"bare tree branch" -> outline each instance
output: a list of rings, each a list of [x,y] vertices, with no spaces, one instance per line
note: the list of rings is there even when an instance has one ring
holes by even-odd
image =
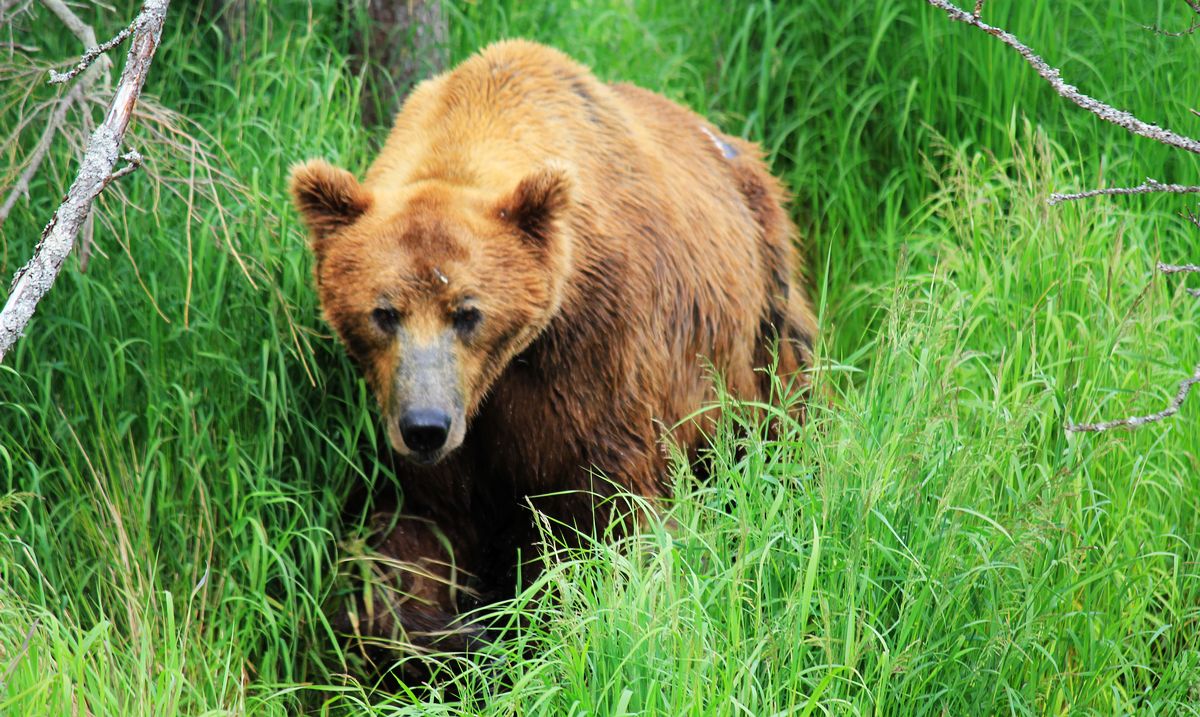
[[[1193,19],[1187,29],[1180,31],[1170,31],[1155,25],[1143,25],[1143,29],[1147,30],[1160,35],[1171,37],[1182,37],[1193,34],[1198,29],[1200,29],[1200,19]]]
[[[97,212],[93,211],[88,214],[87,219],[81,229],[77,245],[78,247],[77,254],[79,258],[79,269],[81,273],[86,271],[89,264],[94,240],[97,221]],[[95,124],[91,112],[85,110],[80,113],[80,137],[85,138],[90,137],[95,128]],[[80,156],[86,151],[86,138],[75,153]]]
[[[1131,195],[1151,193],[1200,193],[1200,186],[1193,186],[1173,184],[1165,184],[1148,177],[1144,183],[1135,187],[1120,187],[1099,189],[1070,194],[1052,193],[1048,200],[1048,204],[1053,206],[1065,202],[1105,195]]]
[[[133,37],[121,77],[104,119],[91,136],[81,162],[80,170],[65,199],[46,226],[32,260],[17,273],[6,303],[0,314],[0,362],[23,333],[39,302],[53,285],[98,194],[112,179],[112,170],[118,159],[119,149],[159,41],[169,0],[147,0],[133,24]]]
[[[125,166],[109,175],[105,180],[101,189],[105,188],[110,183],[123,177],[131,173],[140,167],[143,162],[143,157],[135,150],[131,150],[121,156],[121,159],[127,162]]]
[[[84,48],[94,48],[98,43],[94,30],[80,19],[62,0],[41,0],[43,5],[55,15],[80,41]],[[103,72],[107,73],[111,69],[112,61],[106,56],[102,56],[98,63],[102,68]]]
[[[1180,214],[1200,230],[1200,216],[1191,210],[1187,210],[1187,211]]]
[[[1104,120],[1122,127],[1131,132],[1189,152],[1200,154],[1200,141],[1144,121],[1125,111],[1117,109],[1083,94],[1075,87],[1063,81],[1060,70],[1051,66],[1015,36],[1000,28],[986,24],[970,13],[964,11],[946,0],[925,0],[931,5],[945,12],[951,19],[971,25],[993,36],[1019,53],[1051,86],[1061,96]],[[1190,5],[1200,13],[1200,0],[1187,0]]]
[[[81,57],[80,61],[73,67],[66,72],[60,73],[52,69],[49,74],[49,84],[61,84],[65,83],[93,64],[98,58],[103,57],[104,53],[122,43],[132,33],[132,26],[127,26],[106,42],[88,49]]]
[[[1181,37],[1193,34],[1200,28],[1200,18],[1193,18],[1186,30],[1180,31],[1169,31],[1155,25],[1143,26],[1144,28],[1157,34],[1173,37]],[[1200,16],[1200,0],[1183,0],[1193,12]]]
[[[85,23],[61,0],[41,0],[42,4],[60,19],[63,24],[76,36],[85,47],[91,47],[98,44],[93,29]]]
[[[1132,429],[1154,422],[1161,421],[1176,414],[1187,397],[1193,385],[1200,383],[1200,364],[1196,365],[1192,375],[1181,382],[1176,395],[1166,408],[1156,413],[1119,419],[1107,422],[1087,424],[1069,424],[1066,429],[1071,432],[1103,432],[1120,427]]]
[[[1200,266],[1191,264],[1179,265],[1166,264],[1161,262],[1157,264],[1157,268],[1160,272],[1165,274],[1184,273],[1200,273]]]

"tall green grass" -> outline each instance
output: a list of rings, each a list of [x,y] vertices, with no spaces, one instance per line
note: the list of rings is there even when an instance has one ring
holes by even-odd
[[[1197,163],[1068,108],[1009,51],[917,2],[480,2],[453,6],[450,40],[455,61],[498,37],[529,36],[566,49],[607,79],[635,81],[702,111],[728,130],[761,140],[793,192],[825,335],[820,380],[829,390],[808,421],[763,438],[744,407],[730,405],[714,441],[712,476],[702,484],[678,468],[678,497],[650,508],[644,529],[621,545],[591,543],[548,570],[538,591],[501,610],[538,619],[433,692],[383,694],[355,681],[322,615],[364,516],[347,499],[362,488],[389,489],[370,397],[319,319],[302,235],[284,195],[287,164],[314,154],[362,169],[382,135],[358,128],[359,80],[347,71],[348,24],[330,3],[254,5],[244,46],[226,49],[220,30],[199,9],[176,4],[147,88],[210,135],[199,138],[227,179],[200,194],[138,174],[122,182],[129,204],[103,201],[115,230],[97,230],[98,255],[83,274],[72,261],[0,375],[0,714],[834,714],[1188,714],[1200,711],[1200,464],[1196,406],[1160,427],[1102,437],[1066,435],[1063,423],[1156,409],[1199,358],[1197,302],[1152,270],[1155,260],[1195,260],[1200,240],[1175,213],[1188,203],[1173,197],[1045,206],[1049,191],[1111,183],[1196,180]],[[1185,132],[1194,130],[1196,41],[1155,36],[1141,25],[1187,26],[1186,6],[1165,0],[1095,4],[988,2],[987,18],[1020,34],[1085,91]],[[74,169],[62,146],[3,229],[3,274],[22,263]],[[22,36],[48,59],[72,56],[75,41],[39,9]],[[149,156],[157,176],[191,178],[187,149]],[[90,8],[99,36],[133,13],[122,2],[116,13]],[[4,158],[13,163],[37,138],[31,134]],[[0,133],[19,121],[14,106],[5,106]]]

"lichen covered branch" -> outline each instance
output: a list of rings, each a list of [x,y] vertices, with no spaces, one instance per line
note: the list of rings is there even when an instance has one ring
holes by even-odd
[[[143,157],[135,150],[130,150],[120,157],[127,163],[125,166],[111,173],[104,183],[104,186],[129,174],[138,169],[141,165],[143,161]]]
[[[1186,273],[1200,273],[1200,265],[1189,264],[1179,265],[1167,264],[1159,262],[1157,268],[1160,272],[1165,274]]]
[[[43,5],[55,15],[76,37],[82,44],[85,49],[95,47],[98,43],[94,30],[81,19],[61,0],[41,0]],[[107,56],[100,54],[96,62],[104,73],[111,68],[111,61]]]
[[[1065,202],[1105,195],[1131,195],[1151,193],[1200,193],[1200,186],[1196,186],[1162,183],[1150,177],[1143,184],[1133,187],[1118,187],[1098,189],[1069,194],[1055,193],[1051,194],[1047,204],[1054,205]]]
[[[82,158],[80,169],[65,198],[46,226],[31,261],[18,271],[0,317],[0,362],[23,333],[39,302],[52,286],[90,212],[95,198],[113,178],[113,169],[120,155],[120,147],[160,39],[169,0],[147,0],[132,25],[133,31],[125,66],[103,120],[93,133]]]
[[[1051,66],[1030,48],[1009,32],[983,22],[972,13],[964,11],[946,0],[925,0],[931,5],[944,11],[951,19],[971,25],[995,37],[1003,43],[1018,52],[1035,71],[1048,82],[1059,95],[1106,121],[1122,127],[1131,132],[1189,152],[1200,154],[1200,141],[1144,121],[1128,112],[1118,109],[1085,95],[1062,79],[1060,70]]]
[[[85,51],[78,63],[66,72],[60,73],[52,69],[49,73],[49,84],[64,84],[86,69],[107,51],[117,46],[129,36],[132,30],[132,26],[127,26],[107,42],[91,47]]]

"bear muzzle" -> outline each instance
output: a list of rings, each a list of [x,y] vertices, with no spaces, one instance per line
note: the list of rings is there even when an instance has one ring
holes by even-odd
[[[446,332],[424,341],[417,340],[409,331],[402,329],[398,332],[401,360],[394,376],[389,410],[386,417],[389,439],[394,449],[413,462],[422,465],[432,465],[460,446],[465,436],[466,420],[458,362],[451,333]]]

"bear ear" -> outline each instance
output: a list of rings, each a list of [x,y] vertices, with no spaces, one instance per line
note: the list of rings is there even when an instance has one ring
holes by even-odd
[[[524,236],[537,245],[545,245],[550,239],[557,225],[564,217],[572,202],[573,180],[569,167],[563,163],[554,162],[539,168],[521,180],[511,195],[501,203],[498,212],[501,219],[511,222]]]
[[[289,187],[295,204],[311,233],[315,250],[323,240],[337,231],[351,224],[369,208],[371,203],[370,195],[350,172],[336,167],[323,160],[311,160],[292,166]]]

